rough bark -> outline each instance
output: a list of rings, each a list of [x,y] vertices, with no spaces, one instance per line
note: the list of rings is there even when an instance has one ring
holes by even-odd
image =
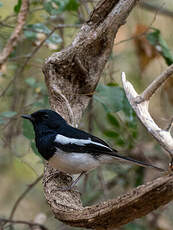
[[[73,125],[77,125],[93,94],[105,65],[111,53],[114,40],[119,27],[124,24],[129,13],[135,5],[138,0],[101,0],[97,5],[91,15],[89,20],[85,23],[70,46],[58,53],[56,53],[47,59],[43,67],[45,78],[49,93],[51,107],[62,115],[67,121]],[[121,225],[147,214],[158,207],[167,203],[173,198],[173,176],[165,176],[147,184],[139,187],[127,194],[115,199],[88,207],[83,207],[80,199],[80,195],[78,191],[73,191],[63,192],[58,190],[58,186],[68,186],[71,182],[71,177],[63,173],[59,173],[56,179],[51,177],[55,170],[46,165],[43,181],[45,196],[56,218],[70,225],[79,227],[103,229],[110,229]]]
[[[57,185],[55,180],[51,180],[47,182],[44,188],[46,198],[56,218],[60,220],[69,225],[73,226],[96,229],[111,229],[116,228],[128,223],[134,219],[139,218],[164,205],[171,201],[173,198],[173,175],[166,175],[159,178],[144,185],[139,186],[128,193],[111,200],[87,207],[83,207],[80,200],[80,196],[78,192],[65,192],[57,191]],[[64,186],[65,182],[61,183],[58,181],[63,180],[63,174],[57,177],[57,182],[60,186]],[[45,171],[45,175],[46,179],[52,172],[52,169],[46,167]],[[69,181],[71,181],[69,176]]]

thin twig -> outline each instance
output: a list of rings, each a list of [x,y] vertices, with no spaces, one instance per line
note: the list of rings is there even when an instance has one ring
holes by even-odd
[[[0,218],[0,224],[3,225],[7,223],[11,223],[11,225],[14,224],[24,224],[29,226],[30,228],[38,226],[39,227],[41,228],[39,229],[46,230],[48,229],[43,225],[38,223],[33,223],[28,221],[18,220],[13,220],[4,218]]]
[[[161,73],[161,75],[156,78],[144,91],[136,100],[137,103],[140,103],[146,100],[149,100],[150,98],[161,85],[173,74],[173,64],[169,66],[165,71]]]
[[[50,33],[48,34],[47,35],[44,40],[42,40],[40,44],[36,47],[33,50],[29,56],[27,56],[21,68],[17,72],[14,77],[8,84],[5,89],[1,92],[0,97],[4,96],[4,95],[15,80],[17,76],[22,74],[26,66],[34,55],[38,52],[38,51],[43,45],[46,41],[55,31],[56,30],[60,28],[66,28],[77,27],[81,27],[80,23],[79,25],[67,24],[58,24],[58,25],[54,27]]]
[[[33,183],[29,185],[23,193],[19,196],[14,205],[10,214],[10,215],[9,219],[12,220],[15,212],[17,208],[19,205],[19,204],[28,193],[42,178],[43,176],[43,174],[38,177],[36,179]]]
[[[157,14],[158,16],[158,11],[156,11],[152,20],[145,30],[141,33],[137,35],[132,36],[126,39],[120,41],[114,44],[114,46],[116,46],[122,43],[133,40],[134,39],[139,38],[143,36],[147,35],[148,31],[153,28],[152,27],[152,26],[156,20]]]
[[[48,38],[55,32],[56,28],[57,27],[53,28],[53,30],[48,34],[47,35],[44,40],[42,40],[40,44],[36,47],[35,46],[35,50],[34,48],[32,52],[29,56],[28,55],[20,69],[17,72],[13,78],[8,84],[5,89],[1,92],[0,97],[4,96],[4,95],[11,85],[15,80],[20,73],[20,76],[23,72],[26,66],[34,55],[38,52],[38,51],[43,45]]]
[[[6,46],[5,46],[0,55],[0,68],[5,61],[6,61],[16,45],[19,40],[19,38],[25,24],[27,16],[29,9],[29,0],[23,0],[22,3],[22,5],[20,11],[18,15],[16,28],[15,29],[11,36],[7,42]]]
[[[139,0],[139,4],[142,8],[152,11],[156,11],[160,14],[171,17],[173,17],[173,11],[171,11],[162,7],[152,4],[149,3],[145,1],[146,2],[140,1]]]

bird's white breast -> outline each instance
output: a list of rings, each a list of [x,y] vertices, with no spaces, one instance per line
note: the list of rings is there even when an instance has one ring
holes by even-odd
[[[82,172],[86,172],[91,170],[99,166],[100,162],[92,156],[90,154],[84,153],[73,153],[75,152],[70,153],[66,153],[59,149],[57,149],[57,151],[53,156],[53,157],[49,159],[49,165],[54,168],[55,168],[60,171],[71,174],[78,174]]]

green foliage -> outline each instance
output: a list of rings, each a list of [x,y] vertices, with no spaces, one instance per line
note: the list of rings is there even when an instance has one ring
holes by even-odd
[[[116,146],[123,147],[125,147],[129,149],[133,147],[135,139],[137,138],[137,125],[136,116],[127,99],[123,89],[117,85],[113,84],[109,85],[102,85],[100,84],[96,90],[96,94],[94,95],[94,99],[98,102],[102,104],[103,108],[105,109],[106,115],[107,120],[111,128],[110,129],[106,128],[103,132],[104,135],[109,138],[112,139]],[[117,114],[117,112],[122,113],[122,115],[121,116]]]
[[[121,87],[117,86],[110,86],[99,84],[96,90],[96,94],[94,95],[94,99],[101,103],[104,107],[107,112],[117,112],[123,109],[123,103],[125,95],[123,90]]]
[[[48,0],[44,2],[44,7],[47,12],[51,15],[54,15],[59,14],[65,11],[77,11],[79,6],[79,3],[75,0]]]
[[[29,121],[23,119],[22,130],[23,128],[23,134],[30,142],[31,147],[34,153],[40,157],[41,157],[41,156],[38,151],[35,144],[35,136],[34,132],[33,127]]]
[[[35,24],[30,24],[25,27],[25,29],[24,34],[27,39],[36,40],[38,38],[37,34],[40,33],[42,33],[48,35],[51,31],[47,26],[41,23],[37,23]],[[46,41],[45,43],[49,44],[50,43],[56,44],[62,42],[62,40],[58,34],[57,33],[53,33]]]
[[[36,100],[32,104],[33,109],[35,106],[37,110],[41,108],[49,107],[47,91],[44,83],[40,82],[34,78],[33,77],[29,77],[25,79],[25,83],[30,87],[35,95]],[[41,158],[42,158],[37,149],[35,143],[35,137],[33,127],[29,121],[25,120],[24,119],[22,125],[23,135],[29,140],[30,144],[30,145],[34,153]],[[41,99],[38,99],[39,98]]]
[[[117,117],[114,116],[110,113],[108,113],[107,116],[107,118],[110,124],[111,124],[117,128],[121,128],[120,127],[119,121],[115,118]]]
[[[32,77],[28,77],[30,78],[25,79],[26,84],[30,87],[32,88],[33,93],[35,96],[35,100],[32,104],[32,107],[36,107],[36,109],[45,108],[45,107],[49,108],[49,104],[47,90],[45,84],[43,82],[39,82],[34,78]]]
[[[23,135],[30,140],[34,139],[34,131],[32,126],[30,122],[24,119],[23,120],[23,126],[22,124],[23,131]]]
[[[141,224],[136,223],[134,222],[135,223],[130,223],[126,225],[124,229],[127,230],[146,230],[146,228]]]
[[[22,0],[18,0],[17,4],[14,6],[14,12],[18,14],[20,10],[22,2]]]
[[[30,86],[34,88],[38,87],[37,86],[36,80],[34,78],[30,77],[30,78],[25,79],[25,82]]]
[[[147,36],[146,36],[151,45],[153,45],[156,49],[163,57],[168,65],[171,65],[173,62],[173,55],[170,50],[166,42],[162,37],[160,30],[156,29],[157,28],[152,28],[153,30],[153,32],[148,33]]]

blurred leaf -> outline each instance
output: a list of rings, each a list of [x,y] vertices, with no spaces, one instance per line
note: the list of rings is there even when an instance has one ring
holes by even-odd
[[[51,35],[46,41],[46,43],[51,43],[55,44],[63,42],[62,41],[61,37],[57,34],[55,33]]]
[[[134,128],[132,129],[137,128],[137,120],[136,113],[135,113],[127,99],[126,94],[123,101],[123,111],[125,114],[128,121],[127,122],[128,127],[132,128]]]
[[[71,11],[77,11],[78,7],[79,7],[79,3],[75,0],[68,0],[66,6],[65,5],[64,10]]]
[[[38,23],[34,24],[30,24],[26,26],[25,27],[24,34],[26,38],[31,39],[36,39],[37,37],[37,33],[41,33],[48,34],[50,33],[50,31],[48,27],[41,23]]]
[[[38,23],[29,25],[30,27],[28,28],[31,28],[35,31],[39,33],[43,33],[47,34],[50,33],[50,29],[49,31],[48,27],[41,23]]]
[[[24,30],[24,36],[28,39],[36,39],[36,33],[32,31],[28,30]]]
[[[31,146],[31,147],[34,153],[41,158],[42,158],[42,157],[38,151],[35,143],[35,140],[33,140],[30,142]]]
[[[51,15],[55,15],[61,13],[65,11],[77,11],[78,7],[79,7],[79,3],[75,0],[48,0],[44,2],[44,7],[47,12]]]
[[[145,35],[146,31],[148,31],[148,26],[147,26],[143,24],[138,23],[136,26],[136,28],[134,34],[134,44],[137,52],[137,56],[139,60],[139,65],[142,72],[144,71],[146,67],[150,64],[152,60],[158,56],[159,56],[159,54],[155,47],[152,45],[150,43],[147,39]]]
[[[137,138],[138,134],[137,130],[136,130],[132,132],[132,136],[135,140]]]
[[[3,7],[3,3],[1,1],[0,3],[0,7]]]
[[[124,140],[119,136],[119,137],[115,139],[115,144],[121,147],[125,146],[126,144]]]
[[[145,171],[143,167],[137,167],[136,170],[136,175],[135,178],[136,176],[134,183],[135,181],[135,187],[136,187],[144,183],[144,177]]]
[[[23,0],[18,0],[17,4],[14,6],[14,11],[15,13],[19,13],[21,7],[22,1]]]
[[[111,130],[106,130],[102,133],[104,133],[104,135],[110,138],[117,138],[119,135],[120,134],[116,132]]]
[[[33,140],[35,137],[33,128],[30,121],[23,119],[23,126],[22,124],[23,131],[23,135],[30,140]]]
[[[5,123],[5,121],[0,115],[0,125]]]
[[[102,104],[107,111],[108,112],[117,112],[121,110],[122,110],[123,106],[124,94],[124,92],[122,88],[118,86],[108,86],[100,84],[99,84],[96,90],[96,95],[95,93],[94,98]]]
[[[146,228],[140,224],[133,222],[135,223],[130,223],[126,225],[125,225],[124,229],[127,230],[146,230]]]
[[[107,118],[110,124],[111,124],[117,128],[121,127],[120,126],[119,122],[118,121],[115,117],[116,116],[114,116],[110,113],[108,113],[107,116]]]
[[[153,30],[153,32],[148,33],[146,37],[150,43],[151,44],[155,47],[158,52],[162,55],[168,65],[171,65],[173,62],[173,55],[170,50],[167,44],[163,38],[162,38],[160,30],[156,29],[157,28],[152,28]]]
[[[56,8],[53,4],[53,1],[49,0],[45,0],[47,1],[44,1],[44,5],[43,5],[45,10],[51,15],[56,15],[57,13],[57,6]]]
[[[37,87],[35,78],[29,77],[31,78],[27,78],[25,81],[28,85],[34,88]]]
[[[132,125],[136,124],[136,115],[128,101],[124,91],[121,87],[117,86],[108,86],[100,84],[99,84],[96,90],[96,94],[94,95],[94,99],[95,99],[101,103],[105,109],[107,113],[123,111],[128,119],[128,121],[132,123]],[[118,120],[117,123],[114,119],[114,124],[115,126],[118,125]],[[109,114],[108,116],[110,116]],[[113,123],[113,120],[112,121]]]
[[[1,117],[10,118],[16,115],[17,113],[14,111],[9,111],[5,112],[2,112],[0,115]]]

